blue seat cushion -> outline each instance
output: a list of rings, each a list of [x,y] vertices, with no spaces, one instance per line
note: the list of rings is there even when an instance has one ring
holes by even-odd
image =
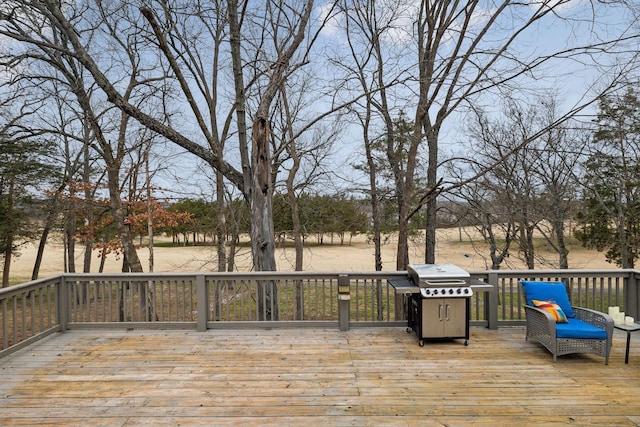
[[[600,328],[587,323],[575,318],[569,318],[567,323],[556,323],[556,338],[570,338],[593,339],[606,339],[607,335],[606,330]]]
[[[526,281],[520,281],[523,288],[527,305],[535,306],[531,300],[553,300],[557,303],[568,318],[574,318],[575,315],[572,309],[566,289],[565,284],[561,282],[548,282]]]

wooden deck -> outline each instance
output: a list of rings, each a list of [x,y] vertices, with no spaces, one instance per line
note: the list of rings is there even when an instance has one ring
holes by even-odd
[[[625,333],[616,330],[610,364],[606,366],[602,357],[586,355],[562,356],[554,364],[550,354],[535,343],[524,341],[524,328],[516,327],[494,331],[474,327],[468,348],[460,341],[429,343],[419,348],[415,334],[407,334],[403,328],[367,328],[341,332],[337,330],[297,329],[222,331],[144,331],[82,330],[58,334],[0,360],[0,425],[130,426],[245,425],[370,426],[393,425],[501,426],[528,425],[640,425],[640,334],[632,337],[630,363],[624,364]]]

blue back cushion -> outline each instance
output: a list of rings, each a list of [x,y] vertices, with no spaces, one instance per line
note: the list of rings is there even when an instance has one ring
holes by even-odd
[[[548,282],[526,281],[521,281],[525,296],[526,304],[533,306],[532,300],[546,300],[553,299],[557,303],[568,318],[573,318],[575,315],[572,309],[566,290],[565,284],[561,282]]]
[[[568,338],[591,339],[598,339],[602,340],[607,338],[607,334],[605,330],[582,321],[576,318],[570,318],[567,323],[560,323],[556,324],[556,338]]]

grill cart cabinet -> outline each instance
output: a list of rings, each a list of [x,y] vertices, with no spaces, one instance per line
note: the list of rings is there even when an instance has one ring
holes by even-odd
[[[423,265],[408,265],[408,279],[395,282],[389,281],[397,290],[405,293],[407,321],[407,332],[415,331],[418,335],[419,345],[423,347],[425,339],[450,339],[465,338],[464,344],[468,346],[470,315],[470,300],[473,292],[470,286],[470,277],[469,273],[452,264],[427,264]]]
[[[465,345],[468,345],[469,335],[469,319],[470,299],[465,297],[440,298],[434,297],[428,298],[424,298],[421,293],[417,293],[408,298],[408,333],[412,330],[417,333],[419,340],[419,345],[423,347],[425,339],[446,339],[465,338]]]

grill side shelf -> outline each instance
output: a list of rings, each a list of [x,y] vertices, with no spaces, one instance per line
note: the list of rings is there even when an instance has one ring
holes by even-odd
[[[395,289],[396,293],[400,293],[408,295],[409,294],[420,293],[420,287],[416,286],[411,279],[407,278],[401,279],[391,279],[387,282]]]

